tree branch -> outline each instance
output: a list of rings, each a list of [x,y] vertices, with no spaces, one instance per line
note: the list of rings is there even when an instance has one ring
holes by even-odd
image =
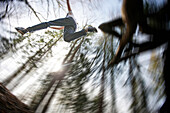
[[[139,46],[137,47],[139,47],[137,52],[130,54],[119,59],[114,63],[120,63],[120,62],[128,59],[141,53],[144,52],[154,49],[160,46],[165,43],[167,42],[165,41],[163,41],[159,43],[157,42],[149,42],[137,45]]]
[[[6,17],[8,12],[8,6],[9,6],[7,2],[6,8],[4,13],[0,14],[1,15],[3,16],[0,16],[0,21]]]
[[[40,22],[41,22],[40,18],[38,17],[37,13],[32,7],[27,0],[25,0],[25,4],[31,9]]]

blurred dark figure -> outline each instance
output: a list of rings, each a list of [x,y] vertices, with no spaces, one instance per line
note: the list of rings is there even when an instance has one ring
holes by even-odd
[[[168,109],[168,105],[170,105],[170,99],[169,101],[170,95],[168,91],[169,91],[170,84],[169,83],[170,81],[168,77],[168,70],[170,67],[169,59],[170,57],[169,55],[170,51],[169,44],[170,44],[169,40],[170,36],[170,28],[169,24],[170,18],[170,5],[169,1],[166,2],[163,7],[156,11],[153,11],[145,13],[140,8],[144,9],[143,4],[144,3],[140,2],[141,3],[137,5],[142,6],[143,7],[136,7],[135,1],[134,3],[133,0],[123,0],[122,11],[122,18],[118,18],[109,22],[103,23],[98,27],[103,31],[103,32],[108,33],[117,37],[120,41],[118,49],[114,58],[113,57],[110,63],[112,67],[114,64],[118,64],[120,61],[125,60],[142,52],[154,49],[161,46],[161,45],[166,44],[166,46],[164,54],[165,59],[164,62],[164,69],[163,73],[165,82],[165,93],[167,97],[165,102],[162,107],[161,107],[159,112],[162,113],[170,113],[170,110]],[[129,39],[132,37],[136,30],[136,25],[138,24],[139,25],[139,29],[141,33],[144,33],[150,35],[149,40],[150,41],[139,44],[135,43],[132,39]],[[125,33],[121,34],[117,32],[114,28],[118,26],[119,27],[121,26],[126,27]],[[127,44],[131,44],[130,45],[131,48],[126,49],[124,53],[127,53],[125,57],[121,57],[122,54],[124,49]],[[157,25],[152,25],[151,21],[152,23],[153,19],[156,24]],[[133,12],[134,7],[138,11]],[[135,29],[132,30],[132,28],[135,28]],[[142,1],[142,0],[138,0],[140,1]],[[137,51],[132,51],[135,50]]]

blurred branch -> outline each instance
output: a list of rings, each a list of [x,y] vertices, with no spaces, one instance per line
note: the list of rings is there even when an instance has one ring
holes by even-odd
[[[77,39],[74,43],[72,47],[70,48],[69,52],[65,58],[64,57],[63,64],[65,63],[65,62],[71,54],[71,53],[73,49],[77,43],[78,40],[81,40],[79,39]]]
[[[6,8],[4,14],[3,11],[0,15],[0,21],[7,16],[8,8],[9,5],[7,3]]]
[[[12,15],[11,9],[13,8],[9,8],[9,4],[7,2],[6,6],[5,11],[1,12],[0,15],[0,22],[3,18],[4,19],[8,16]]]
[[[22,70],[26,68],[27,65],[31,62],[35,63],[35,61],[39,61],[45,54],[45,53],[49,51],[53,46],[54,45],[62,38],[62,35],[51,44],[51,42],[53,39],[53,38],[48,42],[33,55],[34,56],[29,57],[27,61],[19,68],[10,76],[5,80],[4,80],[3,84],[6,85],[10,83],[18,74],[22,72]],[[35,67],[35,65],[32,65],[26,72],[26,73],[30,72],[33,67]],[[44,48],[46,47],[48,47],[45,51]],[[36,56],[38,56],[40,57],[36,59]]]
[[[155,42],[149,42],[141,44],[138,44],[138,48],[139,47],[137,52],[130,54],[121,58],[116,61],[115,62],[115,63],[119,63],[120,62],[128,59],[141,53],[144,52],[154,49],[160,46],[165,43],[167,42],[165,41],[163,41],[159,43]]]
[[[70,59],[69,58],[68,63],[71,63],[75,55],[80,48],[82,43],[83,43],[84,39],[84,36],[81,41],[77,47],[76,48]]]
[[[25,4],[31,9],[40,22],[41,22],[40,18],[38,17],[37,13],[32,7],[27,0],[25,0]]]
[[[53,86],[56,84],[55,88],[52,93],[50,97],[44,107],[42,111],[42,113],[46,113],[47,109],[48,109],[49,105],[53,98],[55,94],[55,93],[57,90],[61,82],[61,80],[58,81],[60,82],[55,82],[54,81]],[[51,87],[52,87],[52,86],[51,85]]]
[[[41,98],[38,103],[34,108],[33,110],[36,111],[40,104],[48,93],[53,85],[54,85],[54,82],[55,84],[58,79],[58,82],[55,88],[52,93],[52,94],[47,103],[46,102],[44,109],[43,107],[43,112],[44,112],[46,111],[49,104],[54,94],[58,88],[58,86],[61,82],[63,79],[65,75],[68,71],[70,67],[70,65],[66,65],[68,66],[63,67],[63,69],[57,72],[49,73],[48,77],[49,75],[53,76],[53,78],[50,83],[47,90],[43,93],[43,97],[42,95]],[[84,37],[76,48],[74,52],[71,56],[71,57],[68,61],[67,63],[64,62],[64,60],[65,60],[69,57],[68,56],[63,60],[63,64],[67,64],[68,63],[72,62],[72,61],[74,57],[81,45],[84,40]],[[76,44],[76,43],[78,40],[74,43]],[[73,47],[75,46],[74,44]],[[69,52],[70,54],[70,51]]]
[[[162,45],[163,44],[165,44],[168,40],[168,38],[170,35],[169,33],[165,34],[155,35],[153,37],[153,41],[147,42],[140,44],[132,43],[132,46],[136,48],[133,48],[133,53],[127,55],[121,58],[116,59],[116,61],[114,58],[110,61],[113,62],[108,65],[110,66],[114,66],[112,65],[117,64],[121,62],[122,61],[124,61],[143,52],[145,52],[156,48]],[[128,54],[131,50],[132,52],[132,47],[131,49],[127,51]],[[165,38],[160,38],[163,37]]]
[[[102,67],[102,76],[100,82],[101,85],[99,95],[99,108],[97,113],[104,113],[104,101],[105,87],[105,78],[106,80],[105,75],[105,70],[106,72],[105,64],[106,60],[105,62],[106,58],[106,47],[107,39],[105,39],[103,50],[104,54],[103,56]]]

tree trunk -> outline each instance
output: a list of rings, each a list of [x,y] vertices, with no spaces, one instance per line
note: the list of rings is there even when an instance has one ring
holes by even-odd
[[[29,107],[25,104],[21,102],[18,98],[11,93],[10,93],[8,89],[0,83],[0,113],[33,113],[33,111],[31,111]]]

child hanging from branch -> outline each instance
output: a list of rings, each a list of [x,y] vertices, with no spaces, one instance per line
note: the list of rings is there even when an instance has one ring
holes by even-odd
[[[90,26],[86,28],[81,30],[82,31],[75,32],[77,27],[77,25],[75,21],[74,16],[69,3],[69,0],[67,0],[68,13],[67,14],[65,18],[61,18],[46,22],[43,22],[39,24],[35,25],[31,27],[26,28],[20,27],[16,27],[15,29],[20,33],[23,35],[28,32],[33,32],[38,30],[45,29],[48,27],[59,30],[64,29],[64,41],[69,42],[87,34],[87,32],[97,32],[97,29],[94,27]],[[62,26],[58,28],[59,27],[50,27],[52,26]]]

